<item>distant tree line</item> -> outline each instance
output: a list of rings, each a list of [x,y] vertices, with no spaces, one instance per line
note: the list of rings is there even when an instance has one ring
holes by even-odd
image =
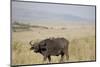
[[[30,30],[30,27],[32,27],[28,24],[23,23],[15,21],[12,23],[12,28],[14,32],[21,31]]]

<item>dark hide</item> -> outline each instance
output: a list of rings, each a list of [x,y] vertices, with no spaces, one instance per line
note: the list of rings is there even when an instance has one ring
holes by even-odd
[[[34,44],[31,44],[31,41],[30,43],[32,46],[30,49],[35,51],[33,52],[40,53],[44,56],[44,62],[48,57],[49,63],[51,60],[51,56],[57,56],[61,55],[61,59],[60,62],[62,62],[65,54],[68,61],[69,57],[68,50],[69,41],[64,38],[54,38],[50,39],[47,39],[43,40],[38,43]]]

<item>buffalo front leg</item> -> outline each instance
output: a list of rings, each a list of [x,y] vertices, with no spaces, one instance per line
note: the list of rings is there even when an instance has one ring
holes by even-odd
[[[44,56],[43,61],[43,63],[46,63],[47,57],[48,56]]]
[[[48,59],[50,63],[51,61],[51,56],[49,54]]]

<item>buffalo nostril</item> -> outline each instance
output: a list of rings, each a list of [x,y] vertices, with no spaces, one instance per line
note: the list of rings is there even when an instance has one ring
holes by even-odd
[[[33,50],[35,48],[31,47],[30,50]]]

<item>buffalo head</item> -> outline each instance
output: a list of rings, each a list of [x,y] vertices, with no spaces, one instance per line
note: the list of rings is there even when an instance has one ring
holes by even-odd
[[[37,53],[38,51],[39,53],[40,48],[39,50],[39,46],[38,43],[34,43],[33,45],[31,40],[29,43],[31,46],[30,50],[35,50],[33,51]]]
[[[31,46],[30,50],[34,50],[34,52],[39,53],[44,52],[42,51],[46,51],[46,47],[45,49],[46,45],[45,41],[43,41],[36,43],[32,44],[32,41],[29,42],[29,43]]]

